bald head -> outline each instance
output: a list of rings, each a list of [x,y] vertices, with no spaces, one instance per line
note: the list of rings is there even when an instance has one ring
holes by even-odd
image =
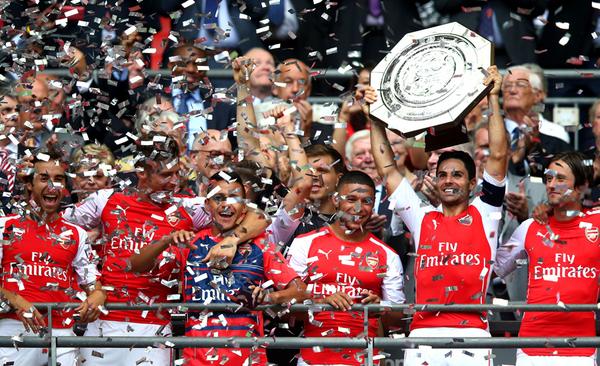
[[[275,70],[275,64],[273,56],[266,50],[261,48],[251,48],[244,56],[251,59],[254,63],[255,67],[250,76],[250,87],[252,91],[252,94],[260,98],[264,98],[271,95],[271,92],[273,84],[273,74]]]
[[[192,152],[192,157],[196,171],[200,175],[208,178],[219,172],[223,168],[225,164],[231,160],[233,154],[231,144],[227,137],[227,134],[221,134],[221,131],[208,129],[205,133],[200,133],[194,142]]]
[[[277,83],[285,83],[285,85],[275,85],[273,94],[279,98],[285,100],[305,100],[310,96],[311,90],[310,70],[308,66],[301,61],[296,59],[287,59],[280,64],[278,68],[276,79]]]

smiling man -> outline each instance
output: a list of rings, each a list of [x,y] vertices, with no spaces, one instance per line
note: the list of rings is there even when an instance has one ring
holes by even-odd
[[[375,195],[375,186],[371,178],[363,172],[351,171],[341,176],[337,186],[336,195],[331,198],[337,210],[335,221],[329,225],[298,237],[292,242],[288,254],[290,264],[299,275],[303,276],[316,303],[331,304],[337,311],[316,313],[313,321],[306,323],[304,335],[308,337],[358,337],[363,331],[363,313],[350,311],[352,304],[365,304],[378,303],[382,300],[397,303],[404,302],[402,267],[398,254],[364,228],[372,214]],[[301,350],[298,365],[356,365],[365,364],[364,355],[358,355],[359,350],[347,349],[336,350],[328,349],[321,352],[306,348]],[[378,326],[378,318],[369,318],[369,337],[375,337]]]
[[[583,212],[583,198],[592,180],[591,162],[578,152],[566,152],[554,156],[545,174],[546,189],[551,216],[547,223],[541,224],[531,219],[526,220],[517,228],[508,242],[499,248],[494,269],[499,276],[505,277],[523,264],[528,267],[527,303],[538,304],[574,303],[579,304],[596,304],[598,297],[598,275],[600,271],[600,216],[597,211]],[[555,313],[551,312],[525,312],[521,325],[519,337],[596,337],[594,312]],[[546,347],[518,349],[516,366],[567,366],[574,365],[589,366],[596,365],[596,350],[592,348],[559,348]]]
[[[131,263],[133,271],[144,272],[160,266],[161,253],[170,249],[172,244],[185,244],[189,249],[184,250],[178,260],[181,270],[183,286],[183,301],[191,303],[227,303],[233,301],[252,307],[263,301],[278,304],[307,299],[305,292],[306,287],[299,277],[286,263],[282,255],[278,252],[272,236],[268,238],[264,235],[238,245],[236,254],[229,268],[225,270],[217,270],[202,261],[212,247],[229,235],[241,224],[247,212],[245,200],[245,190],[241,178],[235,173],[220,173],[212,176],[209,191],[213,193],[207,198],[206,209],[213,219],[212,225],[195,234],[188,231],[181,231],[164,237],[158,242],[142,249],[140,253],[131,257]],[[243,313],[193,312],[188,314],[188,320],[186,324],[186,337],[264,337],[262,313],[257,312]],[[255,349],[246,349],[185,348],[182,354],[188,366],[213,365],[229,365],[233,366],[266,364],[265,348],[259,347]],[[276,291],[265,294],[267,289]]]
[[[494,84],[489,96],[492,113],[489,124],[489,154],[483,175],[482,194],[469,203],[470,195],[477,183],[475,164],[471,156],[461,151],[443,152],[437,161],[435,187],[441,202],[441,211],[423,204],[408,181],[392,162],[393,158],[383,123],[379,121],[373,121],[371,133],[373,152],[378,170],[384,181],[389,192],[393,192],[390,201],[395,206],[392,228],[395,232],[401,231],[400,219],[405,223],[415,240],[416,256],[415,264],[416,302],[420,304],[483,304],[490,277],[491,262],[494,258],[497,244],[497,234],[505,189],[508,143],[499,105],[499,96],[502,79],[496,67],[492,65],[484,85]],[[410,337],[490,337],[485,313],[459,313],[418,311],[413,315]],[[426,350],[409,349],[405,354],[405,365],[410,366],[424,365],[477,366],[489,365],[491,361],[491,349],[449,350],[442,349]],[[371,88],[365,98],[369,102],[376,100],[375,91]]]
[[[0,315],[0,332],[4,335],[22,335],[31,336],[47,326],[47,314],[43,315],[30,303],[35,302],[65,302],[82,301],[82,305],[76,309],[52,310],[52,334],[56,336],[74,336],[72,329],[77,315],[84,322],[94,321],[100,314],[99,306],[104,304],[106,295],[97,279],[98,275],[85,232],[81,227],[68,223],[59,215],[60,205],[66,182],[65,166],[59,157],[53,153],[47,154],[39,153],[33,161],[33,174],[27,178],[26,186],[30,199],[23,214],[0,217],[0,233],[5,244],[0,247],[0,262],[3,275],[0,279],[0,291],[16,312]],[[40,366],[48,364],[48,353],[40,348],[12,348],[0,348],[0,363],[7,364]],[[57,359],[62,365],[77,365],[77,351],[73,348],[58,348]],[[78,294],[78,286],[85,291]]]

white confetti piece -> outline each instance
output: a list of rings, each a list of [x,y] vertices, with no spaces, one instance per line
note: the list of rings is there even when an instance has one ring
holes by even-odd
[[[495,212],[491,212],[488,217],[492,220],[496,221],[501,220],[502,216],[502,212],[501,211],[497,211]]]
[[[256,30],[256,34],[264,33],[265,32],[269,31],[269,26],[263,26],[265,27],[257,28]]]
[[[129,82],[132,84],[138,83],[139,82],[143,80],[143,77],[139,75],[132,76],[134,77],[129,78]]]
[[[544,281],[554,282],[558,282],[558,276],[554,275],[552,275],[544,274],[542,277]]]
[[[48,162],[50,158],[50,156],[46,154],[42,153],[38,153],[36,156],[36,158],[42,161]]]
[[[266,289],[274,285],[274,281],[273,280],[269,280],[267,281],[260,286],[264,289]]]
[[[76,8],[72,8],[74,9],[69,10],[64,13],[65,17],[67,17],[67,18],[78,14],[78,9]]]
[[[493,305],[506,306],[508,305],[508,300],[499,298],[494,298],[492,301],[492,303]]]
[[[337,53],[337,47],[333,47],[326,50],[326,55],[329,55]]]
[[[484,279],[487,274],[489,270],[487,267],[483,267],[480,274],[479,278],[482,280]]]
[[[209,199],[221,190],[220,186],[216,186],[207,194],[206,198]]]
[[[292,106],[288,108],[282,113],[286,116],[288,116],[292,114],[293,113],[297,112],[297,108],[294,106]]]
[[[532,183],[536,183],[543,184],[543,179],[541,177],[537,177],[531,176],[530,178],[530,182]]]
[[[312,256],[314,257],[310,257],[306,259],[306,263],[308,264],[318,261],[318,256]]]
[[[569,33],[567,33],[559,40],[559,44],[562,46],[564,46],[570,41],[570,37],[571,37]]]
[[[186,8],[194,4],[196,2],[193,0],[188,0],[184,2],[180,5],[184,8]]]
[[[194,276],[194,281],[196,282],[200,282],[207,279],[208,277],[209,276],[205,273],[199,275],[195,277]]]
[[[338,331],[342,333],[347,334],[349,335],[350,333],[350,329],[345,327],[338,327]]]
[[[579,228],[588,229],[588,228],[592,228],[592,224],[588,222],[581,221],[579,224]]]
[[[163,218],[165,217],[161,216],[154,214],[153,214],[152,213],[151,218],[155,220],[162,221],[165,219]]]
[[[137,31],[137,30],[136,26],[132,26],[128,28],[124,31],[125,36],[126,35],[128,35],[128,36]]]
[[[164,211],[167,216],[169,216],[173,214],[177,211],[178,207],[175,205],[173,205],[164,210]]]

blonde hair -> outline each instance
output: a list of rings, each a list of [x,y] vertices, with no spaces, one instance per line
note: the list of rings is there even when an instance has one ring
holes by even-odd
[[[94,166],[100,164],[104,164],[114,166],[115,162],[114,156],[109,148],[103,144],[88,144],[77,149],[72,153],[71,159],[74,169],[77,169],[83,166]]]
[[[600,99],[599,99],[595,101],[590,108],[588,114],[589,119],[588,123],[591,125],[593,122],[595,118],[597,108],[600,106]]]

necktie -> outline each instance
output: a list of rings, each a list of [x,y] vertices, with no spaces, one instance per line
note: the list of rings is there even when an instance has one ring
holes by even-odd
[[[181,115],[187,114],[196,109],[199,109],[194,107],[194,103],[198,103],[202,101],[201,96],[199,90],[195,90],[194,92],[183,93],[173,96],[181,100],[177,108],[177,113]]]
[[[275,4],[271,4],[269,5],[268,16],[270,23],[277,27],[283,24],[283,23],[285,16],[285,10],[284,1],[287,1],[285,0],[280,0],[279,3]]]
[[[380,0],[369,0],[368,5],[370,14],[374,17],[379,17],[382,13],[381,3]]]
[[[494,13],[492,7],[488,4],[481,9],[478,31],[481,36],[493,42],[494,40],[494,28],[493,23]]]
[[[15,166],[9,157],[9,153],[5,150],[0,150],[0,171],[6,175],[7,183],[7,191],[12,192],[14,188],[15,180],[15,175],[16,171]]]
[[[219,0],[205,0],[204,14],[206,14],[206,18],[204,22],[204,28],[209,32],[214,32],[214,28],[218,26],[217,12],[219,4]]]
[[[177,113],[180,115],[184,115],[189,113],[188,103],[192,98],[189,93],[185,93],[180,95],[179,99],[181,100],[177,109]]]
[[[511,139],[510,143],[511,145],[511,149],[513,152],[517,150],[518,146],[518,142],[521,135],[521,133],[519,127],[515,127],[512,131],[511,134]]]

